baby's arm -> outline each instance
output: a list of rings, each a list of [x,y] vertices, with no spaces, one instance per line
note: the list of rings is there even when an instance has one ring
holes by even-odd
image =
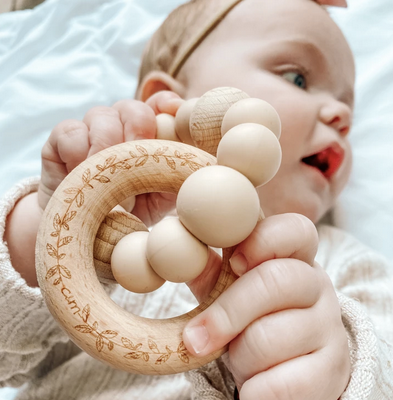
[[[33,287],[38,285],[34,266],[35,252],[35,244],[38,228],[42,214],[50,198],[58,186],[70,171],[90,156],[108,147],[127,141],[154,138],[156,133],[156,114],[165,112],[174,115],[182,101],[174,92],[159,92],[144,103],[134,100],[125,100],[117,102],[113,107],[95,107],[88,111],[82,121],[76,120],[66,120],[57,125],[51,133],[42,150],[42,168],[40,184],[37,193],[32,193],[21,199],[8,217],[5,235],[14,268],[25,278],[28,285]],[[145,224],[150,225],[157,221],[174,206],[174,196],[169,194],[157,194],[139,195],[133,213],[143,220]]]
[[[314,225],[304,217],[295,213],[270,217],[261,222],[250,237],[238,246],[232,258],[232,268],[241,273],[241,277],[207,309],[192,320],[184,330],[184,342],[191,353],[205,356],[229,343],[228,366],[233,375],[242,400],[272,399],[337,400],[345,390],[350,377],[350,362],[347,335],[342,321],[339,303],[333,286],[326,273],[314,260],[318,244],[318,238]],[[203,282],[199,281],[191,288],[202,298]]]
[[[133,101],[121,101],[112,108],[96,108],[87,113],[84,121],[67,121],[58,125],[53,131],[42,152],[43,164],[41,181],[30,179],[12,189],[4,199],[0,199],[0,311],[0,386],[19,386],[36,376],[48,373],[60,363],[73,356],[77,350],[51,316],[38,287],[31,287],[36,285],[34,262],[34,250],[37,231],[41,216],[48,200],[57,186],[69,171],[91,154],[113,144],[127,140],[132,140],[137,136],[144,138],[154,137],[156,128],[155,123],[155,113],[164,112],[174,114],[181,103],[175,94],[160,93],[150,99],[148,105]],[[173,205],[171,198],[157,203],[141,196],[139,208],[139,215],[149,220],[156,218],[162,212]],[[148,208],[152,202],[160,208]],[[60,343],[64,345],[55,346]]]

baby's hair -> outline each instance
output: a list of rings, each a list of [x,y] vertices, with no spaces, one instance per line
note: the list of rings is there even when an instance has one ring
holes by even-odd
[[[151,71],[164,71],[175,78],[182,66],[190,55],[195,49],[204,39],[241,0],[192,0],[175,9],[168,17],[161,26],[155,33],[149,42],[144,52],[139,73],[138,87],[140,86],[145,76]]]

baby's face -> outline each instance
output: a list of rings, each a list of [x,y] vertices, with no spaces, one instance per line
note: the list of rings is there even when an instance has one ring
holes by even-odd
[[[311,0],[245,0],[238,5],[206,39],[187,61],[177,78],[185,84],[185,98],[196,97],[215,87],[232,86],[243,90],[251,96],[263,99],[275,107],[280,116],[282,124],[282,135],[280,140],[283,154],[282,164],[278,173],[268,184],[258,188],[262,208],[266,215],[288,212],[298,212],[317,222],[330,207],[347,182],[351,164],[351,154],[347,136],[351,124],[353,100],[354,74],[354,62],[349,48],[343,36],[326,11]]]

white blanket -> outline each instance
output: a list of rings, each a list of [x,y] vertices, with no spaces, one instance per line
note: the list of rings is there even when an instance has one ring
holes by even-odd
[[[133,97],[140,55],[147,40],[169,12],[185,0],[167,0],[160,2],[153,0],[48,0],[36,9],[0,15],[0,196],[21,177],[40,174],[40,150],[51,129],[59,122],[68,118],[81,118],[90,107],[97,105],[110,105],[119,99]],[[335,8],[330,11],[345,33],[355,53],[357,66],[357,94],[355,120],[351,136],[354,152],[354,169],[349,185],[339,200],[333,214],[336,225],[349,231],[366,243],[393,259],[393,132],[393,5],[391,0],[351,0],[348,10]]]
[[[140,55],[147,40],[170,11],[184,0],[52,0],[48,0],[35,9],[0,15],[0,196],[20,178],[40,174],[40,150],[53,127],[62,120],[69,118],[81,118],[88,109],[96,105],[110,105],[121,98],[133,98]],[[333,213],[334,223],[358,237],[393,260],[393,10],[393,0],[349,0],[349,9],[332,9],[332,14],[345,33],[356,56],[357,72],[357,94],[355,120],[351,137],[354,153],[354,167],[350,182]],[[14,390],[5,389],[0,391],[1,399],[13,398]]]

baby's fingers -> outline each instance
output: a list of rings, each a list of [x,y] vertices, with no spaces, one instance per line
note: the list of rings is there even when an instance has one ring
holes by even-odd
[[[269,217],[260,222],[248,238],[238,245],[232,256],[230,261],[233,271],[239,276],[258,265],[270,259],[281,258],[295,258],[312,265],[318,248],[318,233],[313,223],[307,218],[302,215],[293,213],[288,213]]]
[[[61,182],[67,175],[72,170],[83,161],[86,159],[89,149],[89,132],[87,127],[83,122],[76,120],[66,120],[55,126],[50,135],[41,152],[42,162],[42,168],[40,186],[38,193],[38,200],[41,208],[44,209],[51,196]]]
[[[180,97],[180,96],[173,92],[169,91],[160,91],[151,96],[145,103],[150,106],[153,110],[155,114],[166,113],[175,116],[177,111],[180,106],[184,101]]]
[[[278,365],[266,371],[256,375],[244,383],[240,391],[240,398],[243,400],[285,400],[289,399],[296,400],[337,400],[341,396],[345,389],[348,382],[348,376],[349,362],[346,363],[336,362],[342,358],[335,358],[331,353],[329,348],[322,351],[318,351],[289,361]]]
[[[133,100],[123,100],[116,102],[112,107],[119,112],[120,119],[123,125],[124,137],[124,141],[130,141],[144,139],[154,139],[156,134],[157,127],[155,114],[151,107],[141,101]]]
[[[321,280],[318,273],[306,263],[292,259],[279,259],[268,261],[252,270],[233,283],[214,303],[188,323],[183,333],[183,338],[186,346],[191,353],[203,356],[222,348],[238,335],[251,323],[262,316],[285,309],[310,307],[318,300],[321,290]]]

